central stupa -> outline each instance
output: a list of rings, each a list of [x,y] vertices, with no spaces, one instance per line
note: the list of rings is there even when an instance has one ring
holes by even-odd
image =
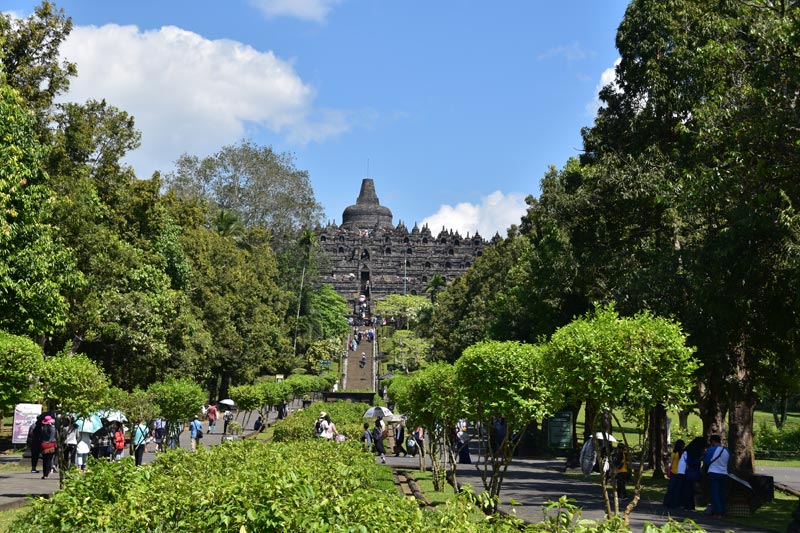
[[[392,220],[393,216],[390,209],[380,205],[379,200],[376,194],[374,183],[372,179],[367,178],[362,180],[360,192],[355,204],[348,207],[343,211],[341,227],[345,229],[360,229],[364,230],[383,229],[389,230],[394,229]]]

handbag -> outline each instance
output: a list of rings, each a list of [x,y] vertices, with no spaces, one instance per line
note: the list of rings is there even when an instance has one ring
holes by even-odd
[[[203,437],[203,432],[201,429],[197,429],[196,432],[196,439],[202,439]]]
[[[41,448],[42,454],[48,455],[51,454],[55,453],[56,443],[54,442],[42,442],[41,444]]]

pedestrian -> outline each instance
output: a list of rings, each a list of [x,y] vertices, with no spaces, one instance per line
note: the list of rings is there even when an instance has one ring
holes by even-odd
[[[227,432],[229,424],[234,418],[234,415],[232,409],[228,409],[225,413],[223,417],[224,422],[223,435],[227,435]]]
[[[44,415],[40,414],[37,417],[35,422],[29,428],[26,442],[31,452],[31,473],[39,474],[38,464],[41,453],[41,428]]]
[[[418,426],[413,433],[413,437],[417,445],[421,457],[425,458],[424,437],[424,430],[422,426]]]
[[[618,499],[628,499],[628,494],[626,485],[631,477],[632,465],[632,459],[624,443],[619,443],[616,449],[612,455],[612,462],[616,471],[616,491]]]
[[[468,430],[467,419],[460,419],[457,425],[456,441],[458,456],[458,462],[461,464],[472,464],[469,448],[469,444],[470,436]]]
[[[711,514],[715,517],[720,518],[725,515],[726,509],[726,488],[728,477],[728,464],[730,455],[728,449],[723,446],[720,435],[714,434],[709,437],[710,446],[706,451],[703,460],[703,468],[706,472],[709,485],[710,505],[705,509],[705,514]]]
[[[264,431],[263,430],[264,425],[263,422],[263,418],[260,414],[254,424],[254,430],[258,432]]]
[[[202,438],[202,423],[196,414],[193,418],[189,424],[190,436],[190,441],[191,451],[196,451],[199,440]]]
[[[149,436],[149,430],[145,422],[144,418],[140,417],[137,425],[134,429],[132,438],[134,450],[135,462],[135,466],[141,466],[148,436]]]
[[[385,456],[385,450],[383,440],[385,437],[385,424],[380,416],[375,420],[375,425],[373,429],[373,440],[376,453],[380,456],[382,464],[386,464]]]
[[[64,460],[65,462],[63,466],[66,470],[75,466],[77,447],[79,436],[78,426],[70,416],[66,418],[67,425],[64,430],[65,432],[64,440],[65,444]]]
[[[684,473],[680,490],[681,506],[686,510],[695,510],[695,494],[696,486],[702,477],[701,462],[704,453],[705,445],[705,440],[701,437],[696,437],[687,445],[681,457],[684,466],[679,466],[679,471],[683,471]]]
[[[42,455],[43,463],[42,479],[47,479],[50,473],[53,464],[53,460],[56,455],[56,431],[54,425],[55,420],[50,416],[45,416],[42,421],[40,433],[40,447]]]
[[[362,435],[361,440],[363,444],[363,450],[371,454],[373,446],[373,441],[372,434],[369,428],[369,423],[364,421],[363,427],[363,431]]]
[[[115,427],[113,430],[113,455],[112,459],[115,461],[121,460],[124,454],[124,450],[126,441],[124,428],[121,422],[117,422]]]
[[[409,454],[403,446],[405,438],[405,426],[402,420],[394,427],[394,435],[395,441],[394,450],[395,457],[397,457],[402,453],[404,457]]]
[[[671,461],[667,473],[669,478],[667,490],[664,499],[664,506],[670,509],[679,507],[681,500],[680,491],[682,482],[682,477],[685,472],[681,471],[681,465],[685,470],[685,463],[681,464],[680,459],[685,447],[685,442],[680,439],[674,443],[673,450],[671,454]]]
[[[75,462],[76,466],[80,468],[81,471],[85,471],[86,465],[91,449],[91,434],[87,432],[79,432],[78,442],[76,446],[76,457]]]
[[[207,411],[208,425],[208,433],[213,434],[216,427],[216,423],[218,415],[218,410],[214,402],[212,402]]]
[[[367,362],[366,353],[362,351],[360,363],[360,367],[363,368],[366,366],[366,360]]]

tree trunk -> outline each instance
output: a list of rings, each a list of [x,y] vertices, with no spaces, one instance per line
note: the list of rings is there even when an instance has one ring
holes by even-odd
[[[745,348],[737,347],[735,355],[736,359],[735,380],[731,386],[732,407],[729,418],[728,446],[730,451],[730,459],[729,468],[732,472],[748,476],[754,473],[753,430],[753,416],[756,400],[745,359]]]
[[[703,434],[707,436],[713,434],[719,434],[725,441],[725,421],[727,410],[722,404],[720,397],[719,383],[713,380],[708,386],[703,382],[698,383],[698,390],[700,399],[698,402],[699,413],[703,424]]]
[[[664,452],[667,448],[666,409],[660,404],[653,408],[651,416],[649,453],[648,458],[650,466],[653,470],[652,478],[659,479],[665,479],[664,466]]]
[[[690,408],[684,408],[678,412],[679,428],[684,431],[688,431],[688,420],[690,412]]]

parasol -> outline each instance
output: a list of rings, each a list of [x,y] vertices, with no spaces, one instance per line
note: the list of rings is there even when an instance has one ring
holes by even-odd
[[[373,406],[368,409],[363,416],[365,418],[370,418],[379,416],[386,417],[393,416],[393,413],[388,408],[381,406]]]
[[[100,417],[95,414],[92,414],[87,417],[82,418],[78,418],[75,422],[78,428],[78,432],[94,433],[101,429],[103,425]]]
[[[224,400],[221,400],[217,403],[224,405],[231,406],[231,407],[235,405],[235,402],[231,399],[222,399]]]

